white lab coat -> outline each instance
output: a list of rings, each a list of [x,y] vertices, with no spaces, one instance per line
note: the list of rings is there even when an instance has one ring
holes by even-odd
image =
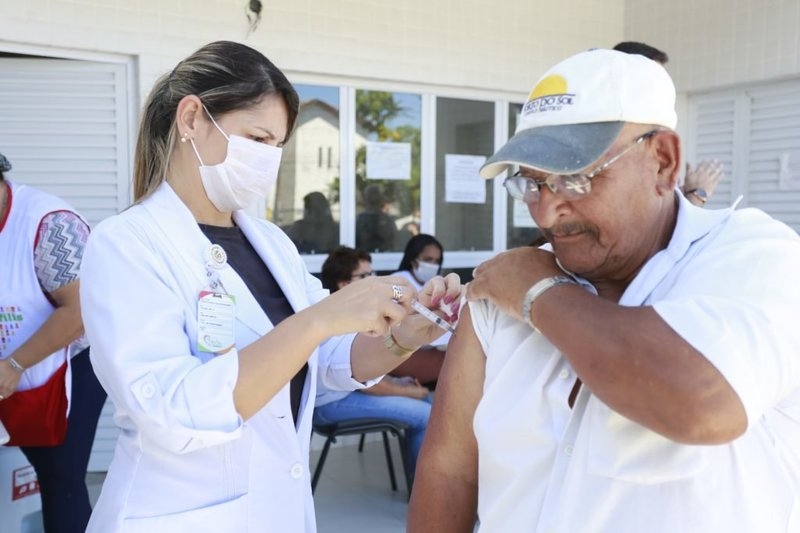
[[[237,349],[217,357],[197,351],[197,304],[199,292],[208,288],[205,254],[211,245],[186,207],[166,182],[149,198],[100,224],[89,239],[81,271],[81,301],[86,332],[92,345],[91,357],[94,369],[116,407],[115,421],[122,428],[115,454],[89,526],[88,532],[124,532],[237,531],[314,532],[315,523],[308,462],[312,415],[318,371],[327,387],[349,390],[365,386],[352,379],[349,356],[353,335],[330,339],[311,355],[296,427],[293,421],[288,384],[257,414],[244,423],[234,408],[232,391],[238,375]],[[275,226],[238,212],[233,217],[275,277],[296,313],[328,295],[314,276],[310,275],[291,241]],[[245,347],[273,328],[269,320],[234,269],[227,267],[219,272],[223,286],[236,300],[236,348]]]

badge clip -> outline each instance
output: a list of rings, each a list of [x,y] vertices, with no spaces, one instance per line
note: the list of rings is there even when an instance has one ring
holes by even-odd
[[[206,269],[206,276],[208,279],[209,287],[214,291],[220,289],[224,292],[226,292],[219,275],[219,271],[225,268],[227,264],[227,254],[222,246],[218,244],[213,244],[205,251]]]
[[[222,246],[218,244],[213,244],[206,250],[206,260],[208,265],[216,270],[220,270],[226,267],[227,261],[227,254]]]

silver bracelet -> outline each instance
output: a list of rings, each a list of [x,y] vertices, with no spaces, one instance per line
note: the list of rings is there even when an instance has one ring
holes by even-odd
[[[527,323],[534,331],[539,332],[538,328],[533,324],[531,317],[531,310],[535,300],[548,290],[556,286],[563,284],[578,284],[572,279],[565,276],[552,276],[554,277],[545,278],[534,284],[526,293],[523,301],[522,310],[522,315]]]
[[[26,368],[19,364],[13,357],[10,356],[5,359],[9,362],[9,363],[13,369],[20,373],[24,373],[26,369]]]

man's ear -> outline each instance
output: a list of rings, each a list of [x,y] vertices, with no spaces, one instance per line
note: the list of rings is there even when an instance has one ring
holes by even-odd
[[[658,165],[657,182],[657,188],[662,194],[671,195],[676,187],[678,182],[680,173],[681,151],[681,146],[680,139],[676,133],[672,131],[661,131],[650,140],[655,150]]]
[[[177,107],[176,114],[176,125],[179,137],[192,139],[197,136],[197,127],[198,117],[204,112],[201,100],[195,95],[187,95],[181,99]]]
[[[338,281],[337,284],[337,288],[340,289],[341,289],[352,282],[349,280],[345,280],[347,281]]]

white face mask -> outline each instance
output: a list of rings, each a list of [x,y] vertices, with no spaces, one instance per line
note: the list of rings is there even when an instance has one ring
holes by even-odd
[[[227,135],[206,110],[213,124],[228,141],[228,146],[225,160],[217,165],[204,165],[193,139],[189,139],[200,164],[201,180],[208,198],[220,212],[229,212],[247,208],[257,200],[268,195],[277,179],[282,152],[281,148],[258,142],[235,135]]]
[[[438,274],[440,269],[440,264],[418,261],[416,266],[412,272],[415,278],[423,284],[424,284]]]

